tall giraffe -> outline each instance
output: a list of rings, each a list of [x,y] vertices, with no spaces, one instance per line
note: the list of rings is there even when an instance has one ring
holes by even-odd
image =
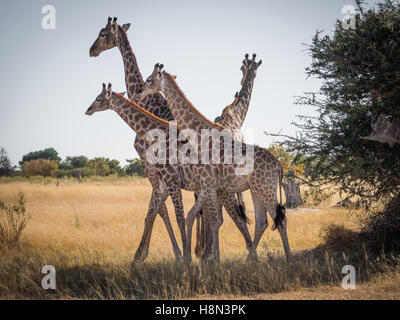
[[[123,95],[112,92],[110,83],[108,88],[103,84],[102,91],[87,110],[85,114],[90,115],[96,112],[103,111],[109,109],[114,110],[135,132],[143,140],[150,130],[158,129],[163,131],[167,142],[169,141],[169,132],[170,126],[177,126],[155,116],[133,102],[124,98]],[[196,171],[196,166],[190,164],[184,165],[171,164],[168,162],[165,164],[155,164],[154,168],[163,188],[158,198],[152,198],[152,204],[149,209],[147,217],[153,219],[169,195],[170,195],[174,203],[178,202],[182,202],[181,188],[200,193],[199,197],[195,204],[188,215],[196,215],[200,209],[204,206],[204,198],[200,191],[199,182],[193,178],[199,175]],[[227,211],[244,237],[249,251],[249,255],[253,255],[252,241],[245,222],[240,216],[234,196],[219,189],[218,198],[225,207]],[[142,259],[142,251],[139,250],[135,255],[135,261]],[[175,209],[176,214],[183,214],[183,205]],[[185,258],[190,259],[190,251],[188,255],[185,244]],[[169,153],[169,146],[168,142],[165,148],[165,152]],[[146,233],[152,225],[146,224]],[[169,154],[167,158],[169,161]]]
[[[218,231],[218,207],[217,190],[222,189],[229,193],[241,192],[250,189],[255,210],[255,231],[252,248],[256,249],[263,233],[268,225],[266,210],[270,214],[281,237],[287,259],[290,260],[290,248],[287,235],[285,209],[277,200],[277,185],[282,186],[282,167],[279,162],[268,150],[254,146],[253,159],[253,168],[248,171],[246,165],[235,163],[224,163],[223,159],[217,164],[198,164],[198,178],[201,183],[201,189],[207,202],[205,219],[209,221],[213,233]],[[187,99],[177,84],[174,77],[162,70],[164,65],[156,64],[152,74],[147,79],[142,92],[138,98],[160,92],[165,96],[179,130],[194,130],[199,137],[203,130],[216,130],[220,132],[225,129],[219,124],[210,121],[196,109]],[[206,248],[203,256],[206,260],[210,256],[212,243],[210,237],[206,238]],[[242,153],[251,150],[251,146],[242,143]],[[224,154],[225,148],[224,143],[219,143],[220,153]],[[193,227],[187,223],[187,229],[189,230]],[[241,175],[237,175],[238,169],[242,171]],[[198,146],[193,142],[194,147]],[[238,143],[234,141],[233,145]]]
[[[122,57],[124,65],[126,86],[129,99],[133,100],[136,94],[141,92],[144,82],[138,67],[136,59],[129,42],[126,33],[130,26],[130,23],[119,26],[116,18],[109,17],[106,26],[100,30],[99,34],[90,49],[89,54],[92,57],[98,57],[103,51],[118,47]],[[138,136],[135,136],[134,146],[143,164],[144,171],[152,186],[152,192],[150,206],[153,205],[153,199],[157,198],[161,192],[160,187],[159,179],[153,166],[147,163],[145,157],[147,146],[145,141]],[[164,98],[158,94],[155,94],[142,101],[138,101],[139,105],[159,117],[168,121],[174,120]],[[175,238],[169,218],[167,208],[163,203],[159,213],[165,224],[172,244],[173,250],[176,260],[180,260],[183,256]],[[145,259],[148,254],[150,241],[154,219],[147,218],[145,222],[145,230],[150,230],[146,233],[144,232],[137,251]]]
[[[241,82],[241,87],[240,91],[236,93],[234,101],[224,109],[221,115],[213,121],[220,124],[225,128],[229,130],[236,139],[244,142],[243,136],[241,132],[241,128],[246,117],[250,102],[254,81],[256,77],[258,67],[262,64],[262,60],[256,61],[256,54],[253,53],[251,61],[248,54],[245,55],[241,68],[243,75]],[[245,212],[245,203],[243,197],[243,193],[237,193],[239,208]],[[197,230],[200,230],[204,223],[201,219],[201,216],[197,216]],[[196,243],[196,251],[202,251],[204,244],[198,241]],[[218,245],[218,235],[214,245]],[[196,240],[204,239],[201,237]],[[219,251],[218,247],[215,250]]]
[[[106,26],[100,30],[98,37],[91,46],[89,54],[93,57],[97,57],[104,51],[117,47],[121,54],[124,64],[125,80],[128,98],[135,102],[148,111],[159,117],[168,121],[173,121],[173,117],[166,101],[160,94],[156,94],[148,96],[142,100],[135,100],[135,95],[141,92],[144,82],[141,74],[134,54],[128,39],[126,32],[129,28],[131,24],[118,25],[117,18],[113,19],[109,17]],[[153,167],[145,161],[145,155],[147,148],[145,141],[136,136],[134,145],[137,152],[143,163],[145,173],[150,181],[153,188],[152,198],[158,194],[159,183]],[[180,258],[179,248],[177,244],[171,228],[166,207],[163,205],[160,213],[165,223],[169,233],[176,259]],[[144,233],[138,250],[146,252],[142,255],[147,257],[149,246],[152,228],[148,233]],[[239,209],[241,205],[241,215],[245,217],[245,209],[244,204],[239,202]],[[155,222],[148,218],[145,223],[152,225]],[[144,250],[141,245],[145,246]]]
[[[249,106],[254,82],[257,72],[258,67],[262,64],[262,60],[255,62],[256,54],[252,55],[251,61],[247,53],[244,60],[243,60],[241,69],[243,73],[241,84],[242,86],[240,91],[236,93],[235,98],[232,104],[228,105],[223,111],[221,115],[214,120],[215,123],[219,123],[225,128],[229,129],[233,134],[234,132],[237,139],[243,141],[243,138],[240,131],[248,111]]]

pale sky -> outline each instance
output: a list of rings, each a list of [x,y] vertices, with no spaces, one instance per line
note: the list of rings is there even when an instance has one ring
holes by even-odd
[[[124,73],[121,55],[117,48],[104,52],[97,58],[89,58],[89,49],[109,16],[118,18],[120,24],[131,22],[131,26],[127,34],[144,78],[150,74],[155,63],[164,63],[166,71],[177,75],[178,84],[195,107],[212,121],[233,99],[234,93],[240,89],[241,72],[240,67],[245,53],[255,54],[264,61],[257,73],[250,107],[243,129],[255,130],[255,143],[267,147],[274,139],[263,135],[264,131],[294,134],[296,129],[290,124],[298,113],[304,114],[307,110],[294,104],[295,96],[318,88],[318,79],[306,79],[305,68],[311,61],[303,43],[310,43],[317,29],[331,34],[336,20],[344,18],[341,10],[344,5],[354,5],[353,0],[205,1],[140,1],[132,0],[120,1],[2,0],[0,6],[1,15],[0,28],[2,42],[0,68],[1,72],[0,145],[6,148],[13,164],[17,164],[24,154],[53,146],[62,157],[84,154],[88,157],[103,156],[120,160],[123,165],[126,158],[138,157],[133,146],[135,134],[115,112],[107,111],[88,116],[84,113],[100,91],[102,82],[112,82],[114,91],[125,91]],[[52,4],[56,10],[56,30],[45,30],[41,28],[42,6]]]

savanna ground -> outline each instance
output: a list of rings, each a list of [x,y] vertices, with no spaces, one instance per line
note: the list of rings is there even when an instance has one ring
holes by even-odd
[[[27,211],[31,217],[17,246],[13,248],[3,248],[0,254],[0,297],[6,299],[173,299],[400,299],[400,269],[398,256],[382,253],[373,255],[352,236],[359,227],[359,214],[332,207],[340,198],[331,199],[315,208],[304,208],[288,211],[288,236],[294,256],[291,264],[286,264],[278,231],[267,229],[258,248],[259,262],[247,262],[244,240],[230,218],[225,214],[220,234],[221,252],[221,263],[203,266],[196,258],[191,265],[174,262],[170,241],[161,217],[157,217],[152,235],[149,256],[145,263],[132,268],[130,264],[141,237],[151,191],[148,181],[139,177],[122,179],[77,182],[73,180],[61,180],[57,188],[55,180],[21,181],[2,180],[0,184],[0,199],[6,202],[14,201],[19,190],[25,194]],[[57,289],[51,292],[41,289],[42,265],[52,265],[56,268]],[[344,290],[341,286],[343,265],[351,264],[356,268],[357,285],[355,290]],[[171,201],[167,205],[178,242],[180,238]],[[254,217],[250,194],[246,191],[245,196],[249,217],[254,222]],[[184,192],[185,212],[193,205],[193,193]],[[252,234],[255,228],[253,223],[248,226]]]

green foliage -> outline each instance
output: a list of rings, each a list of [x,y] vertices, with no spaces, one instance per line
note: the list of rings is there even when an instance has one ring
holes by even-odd
[[[57,151],[53,148],[47,148],[47,149],[31,152],[23,156],[22,161],[18,162],[22,168],[23,163],[26,162],[33,160],[42,159],[50,160],[55,162],[58,163],[62,160],[59,156]]]
[[[126,159],[126,160],[128,163],[129,164],[125,166],[124,169],[127,175],[135,175],[144,177],[145,175],[141,159],[135,158],[133,159]]]
[[[309,48],[312,59],[311,67],[305,68],[308,76],[318,78],[323,82],[319,92],[310,93],[298,98],[298,105],[315,108],[317,116],[299,116],[301,122],[295,124],[302,132],[296,137],[287,137],[285,144],[289,151],[306,156],[306,167],[313,169],[306,172],[310,182],[322,184],[328,183],[351,195],[359,195],[365,208],[370,205],[400,192],[400,145],[397,144],[392,148],[387,144],[361,139],[371,133],[371,125],[381,113],[392,119],[400,116],[400,45],[400,3],[391,1],[384,1],[367,12],[357,0],[359,10],[357,17],[356,29],[344,30],[338,20],[332,36],[322,36],[321,32],[317,32]]]
[[[81,155],[82,156],[67,156],[65,160],[60,163],[59,168],[64,170],[73,169],[84,168],[87,163],[89,159],[85,156]]]
[[[11,165],[11,162],[6,151],[2,146],[0,149],[0,176],[9,176],[13,173],[13,169]]]
[[[18,195],[18,198],[14,204],[7,205],[7,204],[0,200],[0,246],[2,247],[6,246],[11,247],[15,245],[19,241],[20,237],[28,222],[29,216],[26,212],[25,207],[25,202],[24,195],[21,191]]]
[[[93,169],[95,173],[95,175],[99,176],[116,175],[122,176],[124,172],[120,166],[120,165],[118,160],[105,158],[103,157],[99,157],[92,159],[87,162],[86,167]]]
[[[85,165],[89,168],[93,169],[95,173],[95,175],[100,176],[105,176],[109,174],[110,172],[110,168],[107,163],[105,158],[99,157],[98,157],[87,161],[89,162]]]
[[[55,161],[43,159],[39,159],[35,160],[31,160],[23,163],[22,166],[22,172],[25,177],[30,177],[40,175],[45,177],[54,176],[58,168],[58,164]]]
[[[281,163],[284,173],[287,173],[290,169],[294,170],[296,175],[302,175],[304,171],[304,167],[301,162],[297,159],[285,149],[282,145],[276,144],[272,144],[268,149],[279,161]]]
[[[119,161],[114,159],[108,160],[110,159],[106,159],[107,165],[109,166],[110,170],[110,175],[116,175],[120,176],[124,174],[124,172],[120,165]]]

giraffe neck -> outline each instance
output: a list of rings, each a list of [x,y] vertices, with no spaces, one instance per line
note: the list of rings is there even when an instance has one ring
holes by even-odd
[[[237,108],[235,108],[238,114],[237,126],[242,127],[244,121],[247,114],[250,103],[255,77],[254,73],[251,73],[253,74],[247,76],[243,85],[238,95]]]
[[[238,96],[233,103],[225,108],[221,116],[214,120],[219,123],[224,127],[233,130],[240,130],[242,126],[248,111],[254,82],[255,78],[255,74],[253,73],[247,76],[239,92]]]
[[[111,100],[110,98],[111,109],[115,111],[135,132],[139,138],[144,139],[149,131],[155,129],[160,129],[164,131],[164,132],[168,132],[169,123],[162,119],[158,118],[143,108],[139,106],[135,103],[125,99],[122,95],[113,93]]]
[[[127,94],[130,100],[133,100],[135,95],[141,91],[144,83],[143,79],[138,67],[137,63],[136,58],[130,45],[129,41],[125,32],[120,26],[119,28],[118,39],[117,43],[123,60],[125,73],[125,81],[127,90]]]
[[[162,91],[167,101],[169,107],[176,122],[177,126],[179,130],[191,129],[195,131],[200,134],[202,129],[215,129],[219,130],[224,129],[218,124],[214,123],[210,121],[196,109],[194,107],[187,99],[176,83],[174,78],[168,73],[164,72],[161,91]]]
[[[119,26],[119,32],[117,42],[124,64],[125,76],[125,81],[127,90],[127,94],[129,99],[136,102],[137,104],[158,117],[172,122],[173,117],[165,99],[160,94],[156,94],[146,97],[142,100],[136,100],[135,95],[141,92],[144,84],[144,82],[137,63],[136,58],[130,45],[126,32]]]

